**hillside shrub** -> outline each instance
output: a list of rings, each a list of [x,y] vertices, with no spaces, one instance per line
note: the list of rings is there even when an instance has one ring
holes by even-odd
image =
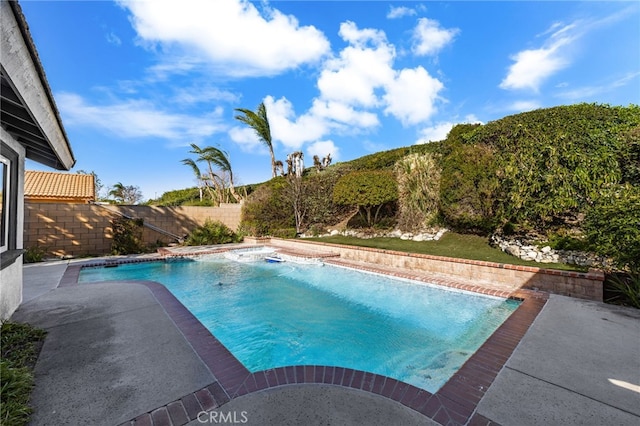
[[[612,258],[618,268],[629,270],[636,273],[640,272],[640,187],[627,184],[617,186],[606,190],[586,215],[584,226],[588,241],[597,253]]]
[[[333,190],[338,179],[349,171],[347,168],[331,168],[319,173],[315,173],[304,177],[304,201],[306,209],[306,214],[303,221],[303,228],[308,229],[313,226],[323,228],[340,222],[352,209],[349,207],[335,203],[333,197]]]
[[[210,245],[232,243],[241,241],[241,237],[235,233],[223,223],[219,221],[215,221],[207,219],[203,225],[198,227],[191,232],[183,244],[190,246]]]
[[[258,187],[245,201],[242,208],[242,220],[240,226],[248,235],[259,236],[264,236],[271,235],[277,229],[295,228],[295,220],[292,206],[285,195],[287,183],[284,177],[276,177]]]
[[[502,222],[502,218],[498,203],[501,197],[496,158],[492,149],[486,144],[467,144],[455,141],[446,146],[442,161],[442,171],[440,183],[440,211],[447,225],[455,229],[484,234],[490,233]]]
[[[385,205],[398,199],[398,187],[394,176],[391,172],[383,171],[360,171],[350,173],[341,177],[336,183],[333,190],[333,199],[335,203],[348,206],[357,206],[365,218],[368,226],[372,226],[377,222],[381,208]]]
[[[395,166],[395,172],[398,184],[398,227],[404,231],[414,231],[422,229],[431,224],[437,216],[440,192],[440,167],[433,153],[425,154],[410,154],[398,161]]]
[[[571,217],[584,212],[599,196],[600,190],[621,180],[621,165],[619,161],[633,155],[624,145],[634,134],[624,137],[630,130],[640,125],[640,109],[636,107],[623,108],[592,104],[579,104],[537,110],[506,117],[480,127],[469,136],[467,142],[476,145],[484,144],[491,147],[496,156],[497,171],[500,176],[500,185],[504,188],[505,196],[500,201],[500,208],[506,218],[521,225],[529,224],[541,231],[551,224],[562,222],[563,217]],[[634,175],[630,169],[627,174]]]
[[[637,126],[621,134],[621,149],[618,160],[620,164],[622,176],[621,183],[628,183],[634,185],[640,185],[640,125]]]
[[[412,154],[421,154],[437,152],[440,146],[440,142],[431,142],[431,143],[412,145],[408,147],[403,147],[390,150],[373,153],[353,160],[348,163],[348,167],[353,171],[363,171],[367,170],[371,171],[392,170],[397,162],[406,156]]]

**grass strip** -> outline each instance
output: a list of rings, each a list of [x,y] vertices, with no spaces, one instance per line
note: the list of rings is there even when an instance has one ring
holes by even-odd
[[[420,242],[395,238],[380,237],[365,239],[338,235],[318,238],[308,238],[308,240],[315,241],[380,249],[411,253],[416,253],[457,258],[492,262],[506,264],[520,265],[553,269],[586,272],[588,268],[579,266],[559,263],[540,263],[533,261],[526,261],[503,252],[498,248],[490,246],[487,238],[475,235],[463,234],[452,232],[446,232],[439,241],[426,241]]]
[[[0,424],[8,426],[18,426],[27,424],[32,410],[29,406],[29,399],[34,382],[33,373],[38,354],[44,339],[46,332],[28,325],[8,321],[1,324],[0,334]]]

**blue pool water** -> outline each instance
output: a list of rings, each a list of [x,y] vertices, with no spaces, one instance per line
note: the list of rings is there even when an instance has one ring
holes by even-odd
[[[82,283],[109,280],[152,280],[164,284],[251,372],[291,365],[321,365],[346,367],[389,376],[435,393],[462,365],[518,306],[518,302],[446,289],[327,265],[323,266],[260,262],[240,263],[218,258],[195,261],[155,262],[119,266],[115,268],[84,268],[78,281]]]

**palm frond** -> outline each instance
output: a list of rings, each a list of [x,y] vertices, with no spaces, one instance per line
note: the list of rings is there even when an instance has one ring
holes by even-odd
[[[181,160],[182,164],[186,165],[191,167],[194,173],[198,179],[201,179],[202,175],[200,170],[196,163],[192,160],[192,159],[189,158]]]

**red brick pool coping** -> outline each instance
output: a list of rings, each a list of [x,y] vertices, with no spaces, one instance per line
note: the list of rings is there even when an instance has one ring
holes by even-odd
[[[522,300],[521,304],[449,380],[435,394],[392,378],[363,371],[340,367],[307,365],[283,367],[250,373],[216,337],[210,333],[190,311],[162,284],[150,281],[130,281],[145,286],[149,289],[217,380],[201,389],[137,417],[122,424],[131,425],[183,425],[198,418],[198,413],[218,408],[233,399],[247,394],[290,384],[326,384],[362,390],[386,397],[414,410],[443,425],[487,425],[496,423],[476,413],[476,407],[548,299],[547,293],[521,289],[508,294],[492,289],[487,289],[453,280],[439,278],[430,281],[436,284],[503,297],[510,297]],[[76,286],[81,268],[87,266],[99,266],[108,263],[134,263],[154,261],[150,259],[121,259],[115,262],[86,263],[68,266],[59,286]],[[405,278],[424,280],[424,277],[394,273]],[[384,273],[384,270],[372,266],[367,269],[371,272]],[[325,261],[346,266],[353,266],[335,259]]]

